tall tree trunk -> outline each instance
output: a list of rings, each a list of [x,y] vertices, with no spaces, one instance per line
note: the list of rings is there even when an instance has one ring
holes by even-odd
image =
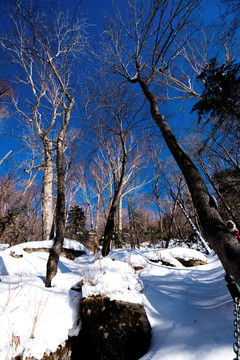
[[[103,243],[102,254],[104,257],[108,255],[110,251],[110,244],[113,237],[114,229],[114,218],[116,211],[117,203],[117,201],[114,201],[114,204],[111,205],[109,213],[104,231],[104,238]],[[116,205],[114,205],[115,203]]]
[[[101,197],[99,193],[97,195],[97,200],[96,213],[95,226],[95,230],[96,234],[98,234],[99,226],[99,219],[100,205],[100,201]]]
[[[128,210],[129,224],[130,236],[131,248],[132,248],[136,247],[134,246],[135,242],[135,237],[133,221],[132,204],[129,199],[128,201]]]
[[[158,194],[156,194],[157,206],[159,218],[158,225],[159,229],[162,234],[163,231],[163,223],[162,216],[161,207],[160,198]]]
[[[108,255],[110,251],[110,244],[113,237],[114,229],[114,219],[117,207],[120,197],[121,196],[124,182],[124,178],[126,170],[126,160],[127,159],[123,160],[121,176],[118,186],[118,187],[115,191],[114,197],[110,208],[104,232],[104,238],[103,243],[102,254],[104,257]]]
[[[113,200],[110,208],[109,213],[104,231],[104,238],[103,243],[102,254],[103,256],[107,256],[109,254],[110,250],[110,244],[113,237],[114,229],[114,225],[115,223],[114,218],[115,216],[118,203],[121,196],[123,185],[123,181],[125,174],[125,165],[124,165],[122,170],[122,174],[120,182],[118,187],[115,192]]]
[[[228,230],[222,221],[216,207],[215,203],[210,195],[204,182],[198,170],[190,158],[180,145],[169,126],[162,115],[159,113],[157,101],[155,97],[151,92],[147,84],[139,78],[139,83],[143,91],[151,106],[151,114],[155,122],[161,131],[167,145],[184,176],[188,186],[193,202],[198,214],[204,234],[205,238],[219,257],[225,269],[226,273],[232,274],[235,278],[240,284],[240,245]],[[226,251],[226,247],[223,245],[227,243],[234,250],[233,254],[231,250],[231,256]]]
[[[115,191],[113,199],[111,205],[104,232],[104,238],[103,243],[102,254],[104,257],[108,255],[110,251],[110,244],[113,236],[114,230],[114,219],[118,203],[121,196],[124,184],[124,180],[126,172],[127,153],[126,151],[125,144],[123,144],[124,156],[123,154],[122,162],[122,166],[120,179],[118,185],[115,189]]]
[[[122,208],[122,193],[119,199],[118,208],[118,235],[116,247],[118,248],[121,247],[121,246],[123,242],[123,224],[122,215],[123,217]]]
[[[45,153],[44,170],[43,182],[42,191],[42,240],[49,240],[51,237],[51,231],[53,223],[53,215],[52,194],[53,172],[53,158],[52,141],[45,137],[43,140],[44,149]]]
[[[153,166],[155,167],[156,176],[154,186],[154,192],[156,199],[156,203],[158,211],[159,218],[158,225],[160,232],[163,233],[163,224],[162,217],[161,206],[161,202],[158,189],[158,179],[159,177],[158,172],[157,165]]]
[[[169,244],[172,236],[173,230],[173,225],[176,209],[176,207],[177,203],[175,199],[174,202],[173,209],[171,209],[171,204],[169,200],[169,207],[171,211],[171,216],[169,228],[168,235],[165,246],[167,249],[169,246]]]
[[[58,263],[61,252],[63,246],[65,231],[65,211],[66,213],[65,204],[65,182],[64,159],[64,144],[65,138],[69,124],[70,120],[70,115],[74,104],[74,100],[69,96],[66,92],[65,94],[69,102],[68,106],[64,108],[64,115],[63,124],[58,136],[57,141],[57,193],[56,216],[56,235],[53,246],[50,252],[49,257],[47,264],[46,278],[45,287],[51,287],[51,282],[53,278],[57,272]]]
[[[57,193],[56,216],[56,235],[54,243],[50,253],[47,265],[46,287],[51,287],[51,282],[55,274],[56,276],[58,263],[62,248],[64,240],[65,226],[65,176],[63,160],[63,136],[59,136],[57,143],[57,178],[58,182]]]

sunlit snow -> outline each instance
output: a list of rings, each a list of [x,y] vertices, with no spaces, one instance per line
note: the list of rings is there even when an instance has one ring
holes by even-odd
[[[68,336],[76,335],[79,331],[78,310],[81,293],[70,289],[82,280],[82,295],[85,297],[93,295],[105,295],[115,299],[143,303],[152,327],[152,341],[148,353],[140,359],[145,360],[230,360],[234,359],[233,345],[234,341],[233,302],[227,289],[224,277],[225,273],[216,255],[207,256],[197,251],[179,247],[168,249],[112,250],[107,258],[102,259],[92,255],[79,243],[66,239],[63,246],[77,250],[85,250],[86,254],[73,260],[60,257],[58,272],[52,283],[53,288],[44,288],[48,253],[39,252],[27,253],[24,247],[52,247],[52,242],[36,242],[17,245],[1,251],[0,256],[0,325],[1,329],[0,346],[0,359],[8,360],[21,353],[26,357],[32,356],[40,360],[44,354],[55,351],[59,345],[63,345]],[[200,259],[208,264],[186,269],[177,259]],[[171,266],[160,265],[162,260],[170,262]],[[151,262],[155,259],[161,262]]]

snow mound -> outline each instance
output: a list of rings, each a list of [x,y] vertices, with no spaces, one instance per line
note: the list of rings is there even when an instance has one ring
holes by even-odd
[[[113,260],[117,260],[128,263],[132,268],[142,267],[143,268],[145,267],[147,263],[145,259],[137,250],[129,249],[114,249],[116,250],[111,250],[109,255],[107,256],[109,257]]]
[[[75,292],[69,294],[69,290],[64,292],[57,289],[47,289],[40,278],[21,278],[16,276],[11,278],[5,277],[1,282],[1,290],[0,297],[1,311],[0,324],[2,331],[1,339],[0,354],[0,359],[11,359],[21,353],[27,358],[34,357],[40,360],[43,356],[44,352],[49,353],[60,345],[64,345],[66,339],[74,326],[74,321],[77,317],[78,302]]]
[[[142,304],[142,297],[140,293],[142,289],[135,272],[130,265],[121,261],[116,260],[114,261],[110,258],[105,258],[98,261],[91,265],[88,265],[84,270],[84,283],[82,289],[82,294],[84,298],[91,296],[106,296],[110,298],[110,300],[119,300]]]
[[[48,248],[48,249],[52,248],[54,241],[55,240],[48,240],[44,241],[38,241],[22,243],[16,246],[19,246],[24,249],[25,248]],[[90,253],[85,246],[78,242],[77,241],[66,238],[65,237],[63,247],[67,249],[70,249],[78,251],[83,251],[87,254],[89,255]],[[13,245],[12,250],[14,247]]]
[[[0,273],[3,275],[17,275],[21,274],[26,276],[39,276],[44,277],[46,274],[46,263],[48,259],[49,255],[48,253],[41,253],[37,252],[29,253],[23,250],[26,248],[32,248],[36,249],[41,248],[50,249],[53,245],[53,239],[48,241],[43,241],[29,242],[16,245],[12,246],[1,252],[0,259]],[[81,244],[74,240],[64,239],[64,247],[68,249],[83,251],[88,255],[90,254],[88,250]],[[71,271],[66,264],[70,262],[60,257],[59,266],[59,271],[65,273]]]
[[[196,250],[181,247],[178,247],[174,248],[158,250],[153,250],[151,249],[143,251],[143,254],[148,260],[163,263],[167,263],[172,266],[183,268],[185,267],[176,259],[181,259],[187,261],[191,259],[192,260],[199,260],[207,263],[208,261],[206,256],[202,253]]]

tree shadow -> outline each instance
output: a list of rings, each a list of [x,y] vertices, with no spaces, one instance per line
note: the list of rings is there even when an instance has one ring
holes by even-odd
[[[0,274],[6,276],[10,275],[9,274],[5,265],[4,261],[0,255]]]

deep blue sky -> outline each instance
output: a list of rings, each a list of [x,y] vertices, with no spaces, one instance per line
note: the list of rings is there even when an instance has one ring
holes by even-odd
[[[92,19],[93,23],[95,23],[99,25],[101,25],[103,22],[103,14],[105,10],[111,10],[112,6],[112,0],[101,0],[103,1],[97,0],[88,0],[83,2],[83,5],[87,7],[86,8],[88,12],[90,20],[91,21]]]
[[[52,3],[57,4],[64,3],[66,8],[73,10],[76,6],[76,5],[80,3],[79,8],[83,10],[87,19],[89,24],[96,25],[91,30],[91,34],[95,34],[100,33],[103,28],[104,18],[104,11],[106,10],[111,12],[112,6],[112,0],[85,0],[81,2],[78,0],[56,0]],[[9,150],[13,150],[18,147],[16,143],[16,138],[10,137],[0,136],[0,160]],[[205,1],[208,6],[204,8],[204,17],[210,21],[211,18],[215,16],[217,7],[216,1],[209,1]],[[4,122],[5,128],[4,132],[8,132],[14,128],[13,136],[18,136],[17,119],[5,119]],[[11,0],[0,0],[0,15],[2,24],[1,28],[6,28],[6,17],[1,17],[1,14],[3,14],[3,10],[7,9],[11,3]],[[44,4],[49,4],[52,0],[39,0],[39,3],[44,6]],[[2,70],[0,67],[0,71],[4,77],[6,75],[3,68]],[[119,2],[124,6],[125,1],[123,0]],[[1,172],[4,166],[0,166],[0,174]],[[182,120],[180,116],[180,123]]]
[[[65,7],[71,11],[73,11],[80,2],[79,10],[82,10],[85,15],[87,22],[91,25],[89,28],[91,35],[99,33],[103,30],[104,18],[104,10],[111,11],[112,5],[112,0],[87,0],[83,1],[75,0],[55,0],[53,4],[60,4],[64,3]],[[0,161],[10,149],[14,152],[18,151],[22,146],[18,141],[18,136],[21,135],[17,123],[17,119],[6,118],[0,122]],[[5,27],[8,17],[3,13],[7,12],[11,4],[11,0],[0,0],[0,17],[1,25],[0,30]],[[0,73],[3,78],[7,80],[6,71],[0,68]],[[49,0],[39,0],[39,3],[42,5],[49,2]],[[1,133],[6,134],[12,134],[12,136],[1,136]],[[0,167],[0,175],[2,172],[4,167],[2,164]]]

